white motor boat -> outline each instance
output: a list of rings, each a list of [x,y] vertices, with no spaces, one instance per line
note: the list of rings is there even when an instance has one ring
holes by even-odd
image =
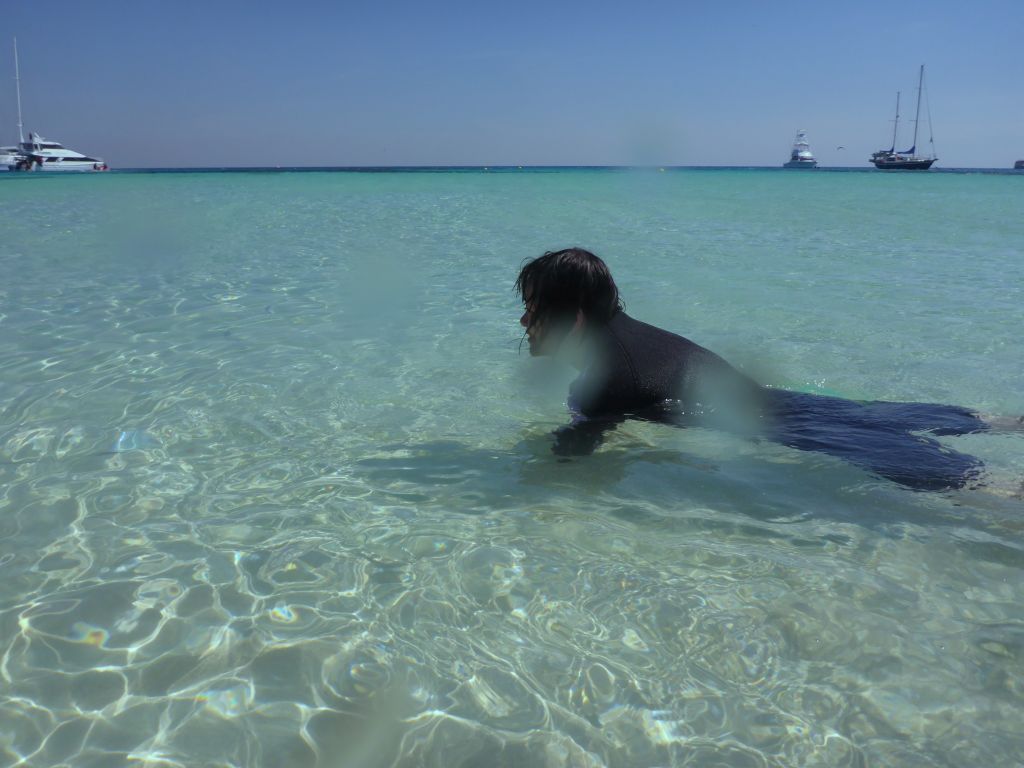
[[[0,172],[6,172],[15,170],[16,165],[25,159],[18,147],[0,147]]]
[[[46,139],[36,133],[29,133],[29,141],[23,142],[20,146],[23,159],[14,167],[18,170],[53,172],[83,171],[87,172],[109,170],[102,159],[90,157],[65,147],[59,143]]]
[[[797,134],[792,148],[790,160],[782,165],[785,168],[801,168],[812,169],[817,166],[817,162],[812,153],[804,131],[800,130]]]
[[[105,171],[109,168],[102,159],[91,157],[65,147],[60,143],[46,139],[36,133],[29,133],[29,141],[24,140],[21,108],[20,87],[20,73],[18,61],[17,44],[14,40],[15,75],[17,99],[19,146],[0,149],[0,163],[5,170],[23,171],[68,172],[84,172]]]

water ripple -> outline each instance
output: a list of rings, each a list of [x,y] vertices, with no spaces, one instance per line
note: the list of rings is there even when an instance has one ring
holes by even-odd
[[[0,184],[8,220],[0,250],[0,303],[0,765],[318,766],[1007,765],[1023,752],[1024,640],[1021,503],[1010,494],[914,495],[831,460],[700,431],[626,423],[594,457],[562,463],[551,454],[549,432],[563,421],[566,379],[516,355],[515,299],[506,288],[521,258],[556,243],[588,240],[608,251],[636,314],[680,330],[767,375],[863,396],[940,400],[1014,413],[1023,316],[982,222],[996,216],[1013,242],[1024,240],[1014,179],[944,176],[929,225],[905,222],[906,240],[881,242],[862,222],[898,209],[907,190],[871,176],[808,179],[806,189],[774,175],[662,174],[654,181],[585,173],[539,174],[111,176],[89,196],[73,183]],[[1014,436],[977,435],[969,445],[1010,488],[1024,470],[1024,453]],[[951,368],[936,351],[953,349],[959,363]]]

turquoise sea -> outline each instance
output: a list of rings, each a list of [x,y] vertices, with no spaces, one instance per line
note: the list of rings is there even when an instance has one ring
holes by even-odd
[[[1024,179],[1023,175],[842,173],[741,170],[559,170],[543,172],[113,174],[0,180],[0,766],[574,766],[1011,766],[1024,756],[1024,434],[982,434],[941,440],[987,463],[985,487],[946,493],[913,492],[836,459],[709,431],[635,422],[621,427],[593,456],[564,461],[551,454],[551,431],[567,421],[566,390],[573,373],[525,352],[512,285],[522,260],[569,244],[588,247],[608,260],[632,315],[695,339],[767,384],[852,398],[954,403],[992,414],[1024,414]]]

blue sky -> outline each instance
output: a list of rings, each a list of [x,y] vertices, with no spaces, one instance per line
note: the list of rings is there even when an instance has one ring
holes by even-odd
[[[904,91],[903,118],[911,117],[918,64],[925,63],[940,167],[1005,167],[1024,156],[1024,0],[781,3],[777,2],[442,2],[154,2],[52,2],[5,2],[0,109],[0,143],[16,139],[11,34],[19,37],[25,126],[120,167],[233,165],[590,164],[778,165],[785,160],[796,129],[804,128],[822,164],[864,166],[871,152],[888,145],[896,89]]]

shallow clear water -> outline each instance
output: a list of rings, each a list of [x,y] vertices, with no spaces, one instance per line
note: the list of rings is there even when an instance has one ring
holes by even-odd
[[[0,765],[323,766],[1010,765],[1024,753],[1024,500],[1024,435],[978,435],[943,440],[987,462],[987,487],[948,494],[914,493],[831,458],[700,430],[628,423],[593,456],[565,462],[551,455],[549,431],[566,421],[565,392],[572,374],[519,353],[519,307],[510,288],[522,259],[569,243],[591,247],[609,260],[632,315],[684,334],[773,385],[854,397],[956,403],[991,413],[1024,414],[1023,178],[1004,176],[688,171],[662,173],[569,171],[541,173],[115,175],[0,179],[0,633]]]

